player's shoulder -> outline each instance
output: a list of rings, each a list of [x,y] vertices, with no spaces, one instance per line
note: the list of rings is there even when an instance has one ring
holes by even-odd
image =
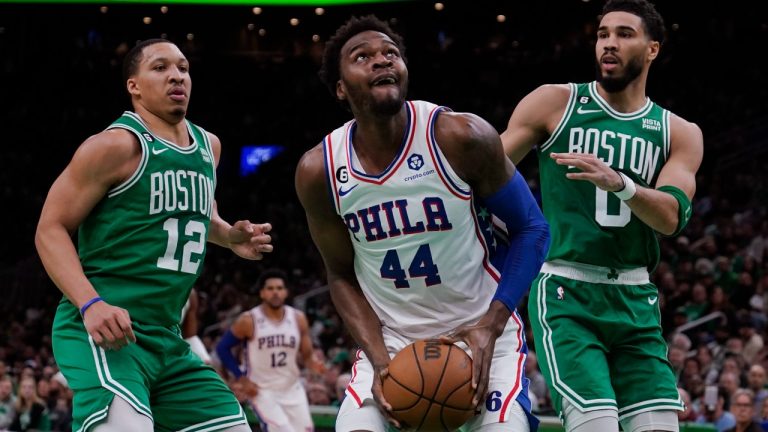
[[[323,147],[323,143],[321,142],[312,148],[306,151],[299,160],[296,171],[296,186],[297,190],[300,194],[306,188],[317,183],[325,183],[325,159]]]
[[[558,105],[567,103],[571,96],[573,90],[571,84],[543,84],[538,87],[528,94],[527,98],[542,102],[546,102],[550,104]]]
[[[700,150],[703,146],[703,134],[699,126],[695,123],[687,120],[671,112],[670,113],[669,117],[670,139],[670,143],[673,148],[678,148],[682,146]]]
[[[435,128],[437,139],[441,146],[446,145],[472,146],[478,143],[486,142],[489,139],[498,139],[498,132],[490,123],[480,116],[473,113],[465,112],[457,112],[447,111],[440,114],[437,121]]]
[[[89,137],[81,144],[77,152],[79,156],[88,158],[107,159],[113,162],[130,159],[141,152],[139,141],[135,135],[127,130],[120,128],[114,128],[105,130]]]

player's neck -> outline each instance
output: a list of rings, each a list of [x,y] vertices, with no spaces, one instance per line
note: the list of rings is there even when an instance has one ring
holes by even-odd
[[[599,95],[615,110],[621,113],[631,113],[640,110],[646,104],[647,100],[645,89],[645,80],[641,79],[637,79],[630,83],[623,90],[616,92],[609,92],[605,90],[599,82],[597,88]]]
[[[173,143],[181,147],[188,147],[191,143],[191,138],[187,129],[184,115],[177,118],[169,119],[163,118],[140,106],[136,106],[135,111],[145,123],[150,131],[155,135],[165,140]]]
[[[407,119],[405,103],[402,110],[393,116],[362,115],[356,114],[356,127],[352,141],[355,152],[365,172],[374,175],[382,172],[390,165],[401,145],[406,133]]]
[[[276,321],[280,321],[284,318],[285,314],[285,307],[281,306],[278,308],[273,308],[263,303],[261,307],[263,313],[268,319]]]

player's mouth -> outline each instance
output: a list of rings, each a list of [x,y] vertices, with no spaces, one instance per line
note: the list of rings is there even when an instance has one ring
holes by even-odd
[[[610,54],[602,55],[600,63],[603,69],[607,71],[611,71],[617,68],[621,64],[618,58]]]
[[[186,100],[187,96],[185,91],[183,87],[173,87],[168,93],[168,94],[172,100],[179,102]]]
[[[391,73],[385,73],[378,76],[370,82],[372,87],[384,86],[393,85],[397,85],[399,82],[399,80],[395,74]]]

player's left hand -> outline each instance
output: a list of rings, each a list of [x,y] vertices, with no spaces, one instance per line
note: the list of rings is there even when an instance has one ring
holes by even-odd
[[[559,165],[563,165],[577,168],[578,171],[570,172],[566,173],[566,178],[574,180],[585,180],[590,182],[601,189],[609,192],[620,191],[624,186],[624,182],[620,175],[612,168],[602,160],[590,153],[586,154],[578,153],[550,153],[550,157]]]
[[[271,224],[267,223],[259,224],[254,224],[247,220],[237,221],[229,230],[228,235],[228,240],[231,250],[239,256],[246,259],[255,260],[259,260],[263,258],[263,253],[272,252],[271,236],[267,234],[272,228]]]
[[[475,390],[475,395],[473,399],[473,406],[476,410],[479,404],[486,400],[490,372],[490,368],[494,352],[495,343],[498,336],[491,326],[486,324],[482,320],[476,324],[461,326],[448,334],[440,337],[441,342],[449,344],[455,343],[461,341],[467,344],[470,349],[472,355],[473,363],[472,386]]]

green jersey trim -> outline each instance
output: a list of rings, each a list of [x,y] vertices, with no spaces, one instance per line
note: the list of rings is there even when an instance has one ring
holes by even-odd
[[[565,127],[573,111],[578,91],[575,83],[569,83],[570,93],[567,105],[562,117],[551,136],[540,147],[540,152],[544,152],[554,143]]]
[[[643,107],[636,111],[631,113],[621,113],[612,108],[609,103],[602,98],[597,90],[596,81],[594,81],[589,84],[589,91],[594,99],[604,110],[608,114],[612,117],[618,120],[634,120],[645,116],[649,113],[653,106],[650,98],[646,97],[646,101]]]
[[[139,181],[148,163],[148,158],[149,150],[148,145],[140,132],[133,128],[124,124],[118,124],[109,128],[111,129],[120,128],[131,132],[138,138],[142,152],[142,156],[139,165],[132,175],[127,180],[108,191],[107,197],[111,198],[127,190]]]
[[[197,126],[194,126],[200,133],[203,139],[204,145],[210,156],[210,162],[212,167],[213,177],[213,189],[215,190],[217,182],[217,175],[216,168],[217,170],[216,162],[211,142],[207,131],[201,127]],[[190,122],[189,127],[194,127]]]
[[[664,108],[662,116],[662,124],[663,146],[663,150],[665,154],[665,160],[668,160],[670,151],[670,112]]]
[[[188,120],[184,120],[189,134],[192,139],[192,141],[189,146],[185,147],[180,146],[172,142],[166,140],[156,135],[151,133],[151,130],[141,117],[133,112],[127,111],[123,113],[132,118],[142,125],[153,138],[172,149],[183,154],[189,154],[194,153],[197,149],[198,143],[193,134]]]

